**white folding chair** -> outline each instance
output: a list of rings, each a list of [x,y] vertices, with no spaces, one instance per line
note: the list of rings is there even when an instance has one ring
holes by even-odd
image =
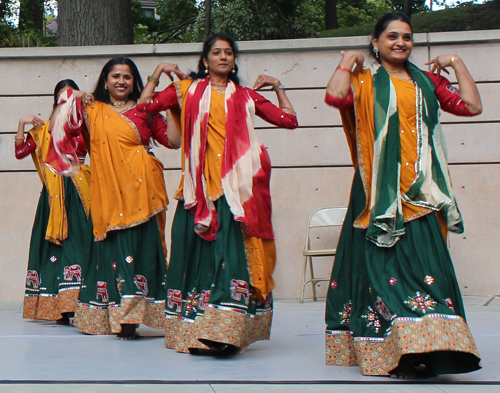
[[[324,228],[329,227],[342,226],[347,211],[347,207],[326,207],[315,210],[309,218],[306,233],[305,247],[303,251],[304,259],[303,273],[301,293],[300,303],[303,303],[305,287],[310,283],[312,284],[312,289],[313,301],[317,301],[316,290],[316,286],[317,282],[326,281],[330,281],[330,277],[323,277],[321,278],[315,277],[312,258],[315,257],[336,256],[336,243],[335,248],[323,249],[311,249],[311,228]],[[309,266],[310,278],[306,279],[307,266]]]

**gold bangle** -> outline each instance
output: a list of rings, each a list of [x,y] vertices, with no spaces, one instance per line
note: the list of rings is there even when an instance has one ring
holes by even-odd
[[[272,86],[271,91],[276,91],[280,89],[280,88],[284,88],[284,87],[279,80]]]
[[[15,140],[18,141],[24,141],[25,138],[23,137],[19,137],[15,136]]]
[[[455,67],[454,66],[455,55],[453,55],[451,59],[451,63],[450,61],[451,64],[451,67]]]
[[[149,81],[147,82],[151,82],[154,83],[157,87],[159,84],[159,78],[152,75],[150,76],[148,76],[147,80]]]

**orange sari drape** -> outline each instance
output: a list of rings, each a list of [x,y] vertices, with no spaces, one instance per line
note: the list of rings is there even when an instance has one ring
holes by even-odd
[[[44,184],[49,195],[49,203],[50,213],[45,238],[46,240],[58,245],[62,245],[62,243],[68,236],[68,219],[65,204],[65,195],[64,182],[62,176],[55,174],[44,164],[51,144],[50,121],[45,121],[43,127],[37,127],[29,132],[31,135],[36,145],[36,149],[31,155],[41,181]],[[87,165],[82,165],[80,173],[71,178],[76,188],[88,218],[90,204],[89,200],[90,194],[90,171]]]
[[[127,118],[117,113],[106,104],[96,101],[93,108],[87,106],[86,117],[86,124],[90,134],[90,148],[92,173],[91,180],[91,209],[94,228],[94,236],[97,241],[105,239],[109,231],[124,229],[139,225],[147,221],[153,216],[166,210],[168,202],[163,174],[163,165],[160,160],[149,154],[146,148],[142,146],[140,135],[134,123]]]

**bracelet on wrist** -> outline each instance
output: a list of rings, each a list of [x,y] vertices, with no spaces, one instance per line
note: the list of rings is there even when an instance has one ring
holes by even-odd
[[[22,137],[15,136],[15,140],[18,141],[24,141],[24,139],[26,138]]]
[[[153,75],[151,75],[147,77],[148,82],[152,82],[153,83],[157,86],[159,85],[159,78]]]
[[[451,67],[453,68],[455,64],[454,65],[455,57],[457,56],[453,55],[450,62]]]
[[[279,89],[283,89],[285,86],[281,84],[281,83],[279,80],[272,86],[271,91],[278,91]]]
[[[352,72],[351,69],[350,69],[347,67],[343,65],[339,65],[336,69],[337,70],[341,70],[346,71],[350,73]]]

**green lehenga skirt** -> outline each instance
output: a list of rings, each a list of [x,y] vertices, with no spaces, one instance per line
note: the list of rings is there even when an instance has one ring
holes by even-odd
[[[90,255],[89,266],[83,282],[74,324],[81,331],[88,334],[111,334],[121,332],[121,324],[142,324],[155,328],[164,328],[164,319],[166,264],[157,219],[154,215],[149,221],[131,228],[109,232],[105,240],[97,242],[92,241]]]
[[[272,296],[270,295],[265,303],[259,303],[252,289],[246,249],[241,224],[235,221],[226,200],[222,197],[215,202],[219,224],[216,240],[207,242],[194,232],[194,214],[185,209],[182,201],[178,202],[172,229],[171,257],[167,277],[166,327],[165,334],[165,346],[181,352],[188,352],[194,349],[219,349],[242,353],[248,345],[258,340],[269,339],[272,319]]]
[[[71,178],[64,177],[64,193],[68,224],[68,236],[63,242],[63,246],[57,245],[45,239],[46,231],[50,214],[49,195],[45,186],[41,192],[36,213],[31,237],[24,303],[23,308],[23,318],[47,320],[57,320],[63,318],[62,313],[70,313],[76,311],[81,282],[88,263],[88,252],[92,235],[92,229],[91,222],[87,218],[80,198]]]
[[[366,239],[366,230],[354,228],[353,223],[365,207],[365,197],[360,175],[357,170],[353,182],[350,202],[338,246],[327,297],[326,320],[326,365],[347,366],[359,366],[363,375],[387,375],[401,364],[410,365],[426,364],[427,375],[470,372],[480,368],[480,358],[470,330],[466,323],[462,299],[449,252],[436,214],[430,214],[405,224],[406,232],[394,246],[389,248],[378,247]]]

